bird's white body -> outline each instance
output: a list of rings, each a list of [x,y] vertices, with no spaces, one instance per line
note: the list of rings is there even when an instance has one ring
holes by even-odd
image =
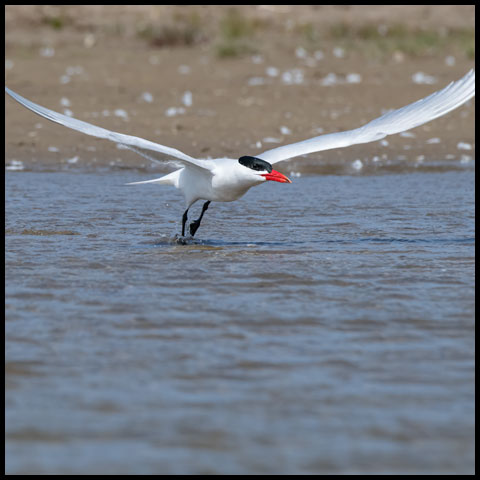
[[[28,100],[5,87],[6,93],[32,111],[52,121],[89,135],[110,140],[122,147],[133,150],[154,162],[172,162],[181,168],[171,173],[156,179],[140,182],[134,184],[154,183],[173,186],[181,190],[185,198],[187,209],[184,215],[182,233],[185,226],[186,216],[189,207],[198,200],[207,201],[192,234],[196,231],[204,212],[210,202],[231,202],[241,197],[252,187],[269,180],[285,183],[291,183],[286,177],[272,169],[273,164],[298,156],[316,152],[379,140],[389,135],[409,130],[441,116],[462,105],[475,95],[475,72],[472,68],[463,78],[428,96],[404,107],[389,112],[356,129],[323,135],[299,142],[275,148],[259,154],[254,157],[242,157],[238,159],[223,158],[202,160],[194,158],[178,150],[137,137],[113,132],[61,114],[36,104]],[[160,159],[153,158],[146,154],[145,150],[161,153],[169,157]]]
[[[204,212],[211,201],[224,202],[229,202],[239,199],[253,186],[267,180],[261,175],[254,175],[234,159],[228,158],[222,158],[213,160],[203,160],[211,168],[184,167],[160,178],[138,182],[132,184],[155,183],[173,186],[181,190],[185,198],[187,209],[184,215],[182,225],[182,235],[184,235],[186,216],[189,207],[199,200],[207,201],[197,222],[197,226],[192,230],[194,223],[190,227],[192,237],[199,225]],[[284,177],[286,181],[290,181]]]
[[[228,158],[220,158],[213,161],[209,159],[202,160],[206,165],[210,163],[211,169],[205,169],[192,167],[188,169],[184,167],[164,176],[155,179],[139,182],[135,182],[128,184],[131,185],[153,183],[173,186],[182,191],[188,207],[199,200],[208,200],[218,202],[230,202],[238,199],[244,195],[255,183],[260,184],[266,180],[258,175],[252,179],[250,175],[245,175],[245,167],[241,166],[236,159]]]

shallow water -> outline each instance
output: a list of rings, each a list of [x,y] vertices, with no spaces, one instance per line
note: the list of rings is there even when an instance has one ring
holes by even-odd
[[[268,184],[251,190],[242,200],[231,204],[211,204],[197,234],[198,240],[185,245],[176,244],[184,202],[174,189],[152,185],[125,187],[123,183],[144,179],[136,172],[72,173],[6,172],[6,473],[126,474],[421,473],[474,473],[474,213],[474,174],[473,170],[376,175],[299,177],[290,185]]]

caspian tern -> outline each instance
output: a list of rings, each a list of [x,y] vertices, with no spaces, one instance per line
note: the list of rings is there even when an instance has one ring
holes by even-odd
[[[356,129],[340,132],[322,135],[295,143],[268,150],[256,156],[242,156],[238,159],[227,158],[209,159],[200,159],[194,158],[178,150],[144,139],[107,130],[37,105],[5,87],[6,93],[33,112],[54,122],[95,137],[111,140],[124,148],[130,149],[154,162],[160,162],[139,149],[161,153],[174,159],[161,159],[177,164],[180,168],[167,175],[151,180],[130,183],[129,185],[155,183],[174,186],[183,192],[187,207],[182,218],[182,236],[185,236],[185,227],[189,208],[198,200],[205,200],[200,217],[189,225],[190,235],[194,236],[207,209],[211,202],[228,202],[236,200],[242,196],[252,187],[268,181],[292,183],[287,177],[273,169],[272,165],[301,155],[337,148],[376,141],[390,135],[409,130],[444,115],[465,103],[475,95],[475,72],[473,68],[463,78],[428,96],[411,104],[385,114]]]

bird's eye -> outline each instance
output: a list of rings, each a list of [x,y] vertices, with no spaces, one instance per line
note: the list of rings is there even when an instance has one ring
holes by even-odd
[[[250,156],[243,156],[238,159],[240,164],[253,170],[258,171],[267,171],[269,174],[273,169],[271,164],[259,158]]]

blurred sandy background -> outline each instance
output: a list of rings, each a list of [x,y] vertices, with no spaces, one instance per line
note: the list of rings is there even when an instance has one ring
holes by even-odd
[[[418,99],[463,76],[474,64],[475,7],[454,5],[422,6],[246,6],[108,6],[6,5],[5,10],[5,84],[35,102],[104,127],[157,141],[198,157],[254,154],[280,143],[289,143],[320,134],[356,127],[382,113],[386,108],[397,108]],[[29,170],[61,165],[85,168],[151,168],[147,162],[106,142],[87,137],[42,120],[6,97],[6,164],[20,161]],[[390,137],[388,146],[364,145],[331,152],[318,158],[353,159],[382,154],[389,158],[401,153],[407,162],[428,154],[440,159],[465,153],[458,150],[459,141],[472,146],[468,154],[474,156],[474,105],[470,105],[414,131],[415,138]]]

